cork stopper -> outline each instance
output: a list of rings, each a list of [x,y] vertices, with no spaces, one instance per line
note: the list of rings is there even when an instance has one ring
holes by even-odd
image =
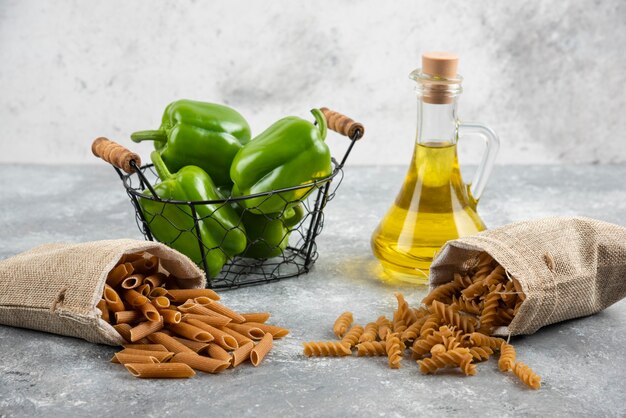
[[[430,76],[446,78],[454,78],[457,74],[458,61],[459,59],[456,54],[445,52],[427,52],[422,55],[422,72]]]

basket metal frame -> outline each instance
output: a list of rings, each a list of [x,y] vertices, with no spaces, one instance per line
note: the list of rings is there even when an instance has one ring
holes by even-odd
[[[137,224],[147,241],[155,241],[138,199],[146,199],[169,204],[182,205],[190,207],[194,222],[195,231],[202,257],[203,270],[207,273],[207,287],[214,289],[233,289],[245,286],[267,283],[308,273],[317,259],[316,239],[321,232],[321,228],[324,208],[334,195],[343,178],[343,168],[355,144],[364,134],[358,128],[349,139],[349,144],[342,158],[339,162],[332,157],[333,172],[328,176],[309,183],[240,197],[229,197],[225,199],[202,201],[184,201],[168,199],[162,199],[158,197],[149,179],[145,176],[144,171],[152,169],[153,164],[138,166],[134,160],[129,163],[135,172],[128,174],[117,167],[113,166],[118,175],[121,179],[135,209]],[[238,272],[232,273],[238,276],[233,280],[209,278],[205,250],[205,246],[200,237],[200,219],[196,210],[196,205],[217,204],[226,204],[253,198],[268,196],[291,191],[314,187],[318,189],[313,208],[310,212],[312,216],[306,229],[306,236],[303,247],[299,248],[288,246],[284,252],[290,252],[294,258],[299,257],[303,260],[302,267],[293,273],[281,274],[273,270],[268,276],[263,272],[264,278],[246,281],[238,279],[240,275],[246,275],[245,270],[262,267],[264,260],[246,259],[252,261],[243,265],[237,265],[234,261],[238,256],[226,263],[222,271],[228,268],[227,275],[233,266],[241,267],[245,273]],[[143,194],[132,186],[132,179],[134,175],[138,176],[140,188],[149,190],[151,195]],[[331,194],[331,184],[337,176],[339,180]]]

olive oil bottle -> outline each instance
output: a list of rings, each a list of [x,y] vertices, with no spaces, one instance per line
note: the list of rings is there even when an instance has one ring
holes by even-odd
[[[374,254],[380,261],[385,272],[383,279],[420,284],[427,283],[430,264],[445,242],[459,237],[475,234],[485,229],[485,225],[475,210],[492,168],[499,146],[499,140],[493,131],[480,124],[459,122],[456,115],[458,97],[461,92],[461,78],[456,72],[458,57],[447,53],[427,53],[422,58],[422,68],[411,73],[411,78],[417,82],[418,108],[416,143],[411,163],[399,194],[372,236],[372,247]],[[457,155],[457,144],[459,135],[474,134],[483,137],[487,144],[481,163],[471,184],[466,184],[462,178]]]

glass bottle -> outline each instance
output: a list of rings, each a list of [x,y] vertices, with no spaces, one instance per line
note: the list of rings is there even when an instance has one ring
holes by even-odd
[[[422,56],[422,68],[412,72],[409,77],[418,83],[416,88],[418,103],[416,141],[412,160],[401,189],[395,201],[373,234],[371,243],[374,254],[380,261],[384,270],[383,279],[421,284],[427,283],[430,264],[437,253],[446,241],[477,233],[487,228],[475,210],[490,175],[499,146],[499,139],[492,130],[479,123],[461,123],[457,117],[457,102],[462,90],[462,77],[457,74],[458,57],[448,53],[427,53]],[[457,144],[459,137],[467,134],[479,135],[486,140],[486,148],[479,166],[471,183],[467,185],[462,179],[457,156]]]

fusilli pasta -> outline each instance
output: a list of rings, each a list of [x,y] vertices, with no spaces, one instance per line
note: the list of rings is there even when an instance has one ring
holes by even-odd
[[[332,356],[350,356],[352,353],[349,347],[339,341],[321,341],[319,342],[307,342],[303,343],[304,349],[304,355],[308,357],[317,356],[317,357]]]
[[[541,386],[541,379],[530,367],[523,363],[519,362],[514,364],[513,370],[514,374],[525,384],[529,387],[533,389],[539,389]]]
[[[338,338],[341,338],[348,330],[353,321],[353,316],[351,312],[347,311],[339,316],[336,320],[333,327],[333,331]]]

